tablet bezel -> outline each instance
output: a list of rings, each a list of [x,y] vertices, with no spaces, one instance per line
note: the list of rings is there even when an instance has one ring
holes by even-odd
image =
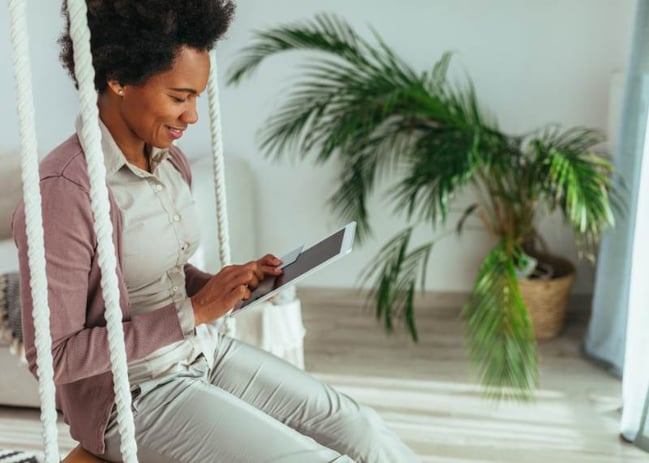
[[[300,254],[319,245],[344,229],[344,232],[340,247],[335,255],[332,256],[310,269],[264,294],[253,301],[241,306],[240,303],[235,306],[229,314],[235,316],[244,311],[266,301],[277,294],[283,289],[294,285],[323,267],[335,261],[348,254],[352,251],[356,227],[356,222],[352,222],[328,235],[308,248],[305,248]],[[276,278],[273,275],[266,278]]]

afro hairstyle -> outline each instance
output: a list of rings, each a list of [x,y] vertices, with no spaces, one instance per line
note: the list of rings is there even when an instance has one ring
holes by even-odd
[[[204,51],[211,50],[217,41],[227,30],[234,12],[234,5],[231,0],[87,0],[88,12],[88,22],[91,34],[91,48],[95,73],[95,87],[100,94],[106,91],[108,80],[115,80],[124,85],[141,85],[154,75],[170,69],[181,47],[185,46]],[[72,39],[70,35],[70,20],[67,10],[67,0],[63,0],[62,12],[65,20],[65,29],[59,40],[61,48],[60,59],[77,86]]]

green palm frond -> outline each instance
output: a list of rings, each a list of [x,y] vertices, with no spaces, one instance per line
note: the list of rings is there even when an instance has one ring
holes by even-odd
[[[367,266],[361,278],[366,282],[374,278],[374,289],[369,293],[367,301],[373,303],[376,309],[376,319],[383,319],[387,333],[393,331],[395,320],[404,319],[412,338],[416,342],[418,338],[415,321],[414,310],[414,296],[417,284],[423,289],[425,285],[427,264],[434,242],[429,242],[419,246],[412,251],[408,250],[413,230],[410,226],[392,238],[379,252],[375,257],[373,262]]]
[[[418,211],[421,219],[435,223],[446,219],[450,201],[462,186],[466,185],[480,166],[480,158],[475,149],[477,145],[477,133],[466,133],[456,129],[444,127],[430,130],[419,138],[415,144],[415,148],[406,155],[402,154],[405,173],[403,178],[393,194],[397,210],[405,210],[410,217]]]
[[[466,207],[463,211],[456,225],[456,231],[457,235],[461,235],[464,229],[464,226],[467,220],[474,214],[478,213],[480,210],[480,205],[477,203],[473,203]]]
[[[535,388],[538,378],[536,355],[536,343],[528,313],[520,294],[512,253],[505,241],[501,241],[489,254],[482,263],[469,301],[462,310],[466,322],[469,356],[477,368],[481,382],[485,387],[488,395],[498,398],[507,397],[521,399],[532,399],[531,391]]]
[[[340,217],[358,222],[357,236],[360,241],[370,233],[370,225],[367,219],[366,200],[372,192],[376,176],[381,172],[390,171],[396,157],[409,142],[418,122],[410,115],[425,112],[427,94],[423,80],[382,41],[374,47],[359,37],[347,23],[331,15],[320,15],[313,21],[276,28],[256,35],[256,41],[241,52],[241,57],[231,69],[230,82],[237,82],[250,73],[266,58],[274,54],[291,50],[316,50],[324,53],[320,59],[309,61],[304,68],[303,80],[298,82],[284,105],[271,117],[260,132],[261,146],[266,153],[277,156],[298,152],[302,157],[314,152],[318,162],[326,162],[336,153],[342,158],[345,171],[340,187],[329,201]]]
[[[227,83],[235,83],[252,74],[263,61],[272,55],[285,51],[300,50],[306,50],[330,53],[358,64],[366,63],[366,58],[362,50],[365,41],[344,21],[331,14],[319,14],[312,20],[289,24],[264,31],[256,31],[252,44],[244,48],[228,73]]]
[[[366,205],[367,203],[367,196],[370,192],[374,183],[375,165],[375,159],[369,156],[359,156],[350,160],[346,160],[344,169],[342,169],[339,187],[329,199],[329,203],[331,206],[344,221],[357,221],[357,230],[356,241],[361,242],[372,233],[369,222],[369,216]]]
[[[615,220],[611,198],[613,165],[608,160],[594,150],[604,140],[603,135],[598,131],[585,128],[575,128],[561,133],[558,129],[547,132],[531,143],[535,151],[534,155],[540,168],[539,173],[543,181],[536,182],[541,191],[541,198],[545,200],[550,210],[559,208],[576,233],[581,250],[590,257],[604,230],[614,226]]]

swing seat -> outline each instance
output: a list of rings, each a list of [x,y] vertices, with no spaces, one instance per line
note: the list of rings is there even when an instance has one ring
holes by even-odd
[[[70,452],[61,463],[105,463],[105,461],[98,458],[92,454],[83,449],[81,446],[78,446]]]

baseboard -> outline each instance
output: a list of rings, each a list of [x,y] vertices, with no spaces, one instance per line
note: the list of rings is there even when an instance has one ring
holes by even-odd
[[[303,303],[329,301],[337,304],[364,305],[370,290],[365,289],[322,287],[299,287],[298,296]],[[425,313],[428,309],[437,313],[444,310],[457,311],[462,307],[469,297],[469,292],[456,292],[426,291],[415,296],[415,305],[419,313]],[[586,319],[590,316],[592,303],[592,294],[583,294],[579,293],[570,295],[569,299],[567,316],[569,320],[581,320]]]

